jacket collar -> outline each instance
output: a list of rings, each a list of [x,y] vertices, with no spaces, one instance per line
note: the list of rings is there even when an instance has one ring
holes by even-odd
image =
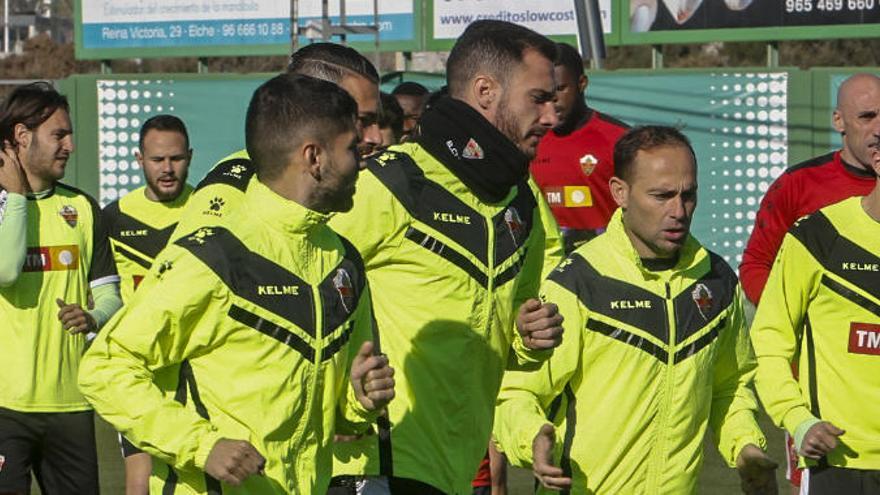
[[[647,279],[659,278],[668,279],[678,273],[689,270],[698,264],[706,255],[704,248],[693,236],[689,234],[679,254],[678,262],[671,270],[663,272],[655,272],[646,268],[631,241],[625,230],[622,214],[622,209],[618,208],[614,213],[608,225],[605,235],[609,236],[613,244],[619,248],[618,252],[628,264],[632,264]]]
[[[490,204],[502,201],[514,187],[528,178],[529,159],[516,145],[467,103],[448,97],[440,100],[422,116],[416,140],[423,148],[446,167],[482,201]]]
[[[286,199],[274,192],[254,177],[249,185],[245,198],[244,211],[260,219],[273,228],[284,232],[296,234],[307,234],[319,227],[325,225],[332,215],[318,212],[301,205],[294,201]]]

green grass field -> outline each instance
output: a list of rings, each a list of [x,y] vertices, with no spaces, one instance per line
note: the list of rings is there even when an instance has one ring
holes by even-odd
[[[100,469],[101,490],[104,495],[124,494],[124,477],[123,466],[116,438],[116,434],[109,425],[102,420],[98,420],[96,429]],[[710,495],[740,494],[738,477],[735,471],[726,467],[711,442],[706,442],[706,458],[700,478],[699,493]],[[768,438],[770,455],[782,466],[776,471],[781,493],[787,493],[786,482],[784,478],[784,460],[781,431],[774,427],[766,416],[762,415],[760,423]],[[511,495],[524,495],[533,493],[533,479],[530,471],[514,468],[510,470],[509,483]],[[40,492],[35,488],[32,493],[37,494]]]

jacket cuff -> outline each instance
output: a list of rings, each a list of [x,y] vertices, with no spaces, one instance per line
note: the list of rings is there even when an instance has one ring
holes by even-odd
[[[224,437],[217,431],[213,429],[199,439],[199,443],[194,454],[193,464],[200,470],[204,471],[208,456],[217,442]]]
[[[357,398],[352,386],[348,384],[346,393],[347,397],[344,406],[343,415],[348,421],[356,424],[359,423],[371,423],[375,421],[381,413],[381,409],[379,410],[371,411],[366,409]]]
[[[810,420],[819,421],[805,406],[798,406],[787,413],[782,420],[782,426],[794,436],[797,429],[804,423]]]
[[[522,340],[522,338],[518,333],[513,340],[512,348],[516,356],[517,363],[521,365],[540,363],[544,362],[551,357],[553,353],[553,349],[542,349],[536,350],[526,347]]]
[[[810,417],[799,424],[794,430],[792,434],[795,446],[798,452],[801,452],[802,443],[807,432],[816,424],[821,422],[821,420],[814,417]]]

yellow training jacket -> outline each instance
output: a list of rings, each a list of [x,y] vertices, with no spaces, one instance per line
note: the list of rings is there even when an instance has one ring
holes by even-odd
[[[83,360],[79,376],[80,387],[95,409],[137,447],[155,456],[152,493],[196,494],[221,492],[238,494],[323,493],[328,485],[332,466],[330,445],[337,420],[337,406],[347,421],[364,424],[371,417],[355,399],[348,380],[351,360],[360,344],[371,337],[370,300],[361,260],[355,249],[326,226],[327,217],[280,197],[258,181],[249,188],[241,208],[219,227],[204,227],[170,245],[159,256],[131,302],[102,330]],[[252,476],[238,489],[223,485],[203,472],[207,456],[219,438],[249,440],[266,459],[265,476]]]
[[[735,274],[720,257],[704,249],[693,237],[688,239],[674,268],[658,272],[646,270],[627,236],[618,209],[605,233],[580,247],[554,270],[542,286],[542,298],[556,303],[565,319],[563,343],[538,371],[509,371],[505,376],[496,411],[495,439],[514,465],[529,466],[532,459],[532,443],[542,424],[551,423],[555,399],[564,395],[568,404],[564,434],[556,443],[561,449],[560,465],[573,479],[572,493],[607,494],[694,493],[703,454],[702,442],[708,425],[712,428],[722,456],[732,467],[741,448],[749,442],[763,448],[766,442],[754,419],[756,400],[748,387],[755,365],[743,318],[740,289]]]
[[[757,389],[770,417],[793,434],[820,419],[828,421],[845,431],[837,448],[830,452],[824,461],[829,465],[856,469],[880,470],[880,285],[880,225],[862,209],[860,196],[824,208],[796,224],[785,237],[759,304],[752,329],[752,338],[759,365],[756,380]],[[793,378],[790,366],[797,359],[800,378]]]
[[[382,474],[418,480],[450,494],[471,493],[470,483],[487,448],[492,427],[494,403],[511,348],[521,361],[546,359],[548,353],[527,351],[514,327],[514,316],[520,304],[530,297],[537,297],[544,250],[544,234],[535,198],[525,180],[497,204],[484,204],[450,171],[416,143],[398,145],[368,163],[368,169],[360,174],[352,212],[336,216],[330,223],[360,250],[368,272],[381,346],[396,371],[396,399],[389,405],[390,437],[370,434],[358,441],[337,444],[334,475]]]

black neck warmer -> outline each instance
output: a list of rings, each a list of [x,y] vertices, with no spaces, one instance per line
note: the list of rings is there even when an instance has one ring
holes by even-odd
[[[493,125],[466,103],[449,97],[440,100],[421,117],[417,142],[444,165],[457,177],[483,202],[496,203],[504,199],[512,187],[524,181],[528,177],[529,158]]]

